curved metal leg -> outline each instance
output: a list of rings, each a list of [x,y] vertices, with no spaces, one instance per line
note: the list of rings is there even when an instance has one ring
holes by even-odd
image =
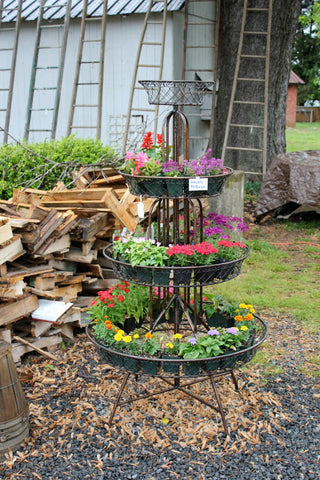
[[[112,410],[111,414],[109,418],[108,425],[111,426],[116,409],[120,400],[122,394],[128,381],[129,377],[131,374],[131,372],[127,372],[124,377],[117,396]]]
[[[220,398],[217,388],[212,376],[208,377],[210,378],[211,384],[214,391],[214,392],[218,406],[218,408],[222,421],[224,429],[226,435],[228,435],[228,428],[224,413],[222,408],[222,404]]]

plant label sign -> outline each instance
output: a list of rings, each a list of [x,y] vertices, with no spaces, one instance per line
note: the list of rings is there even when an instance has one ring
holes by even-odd
[[[190,178],[189,181],[189,191],[199,191],[208,190],[208,178],[204,178],[197,177],[193,178]]]

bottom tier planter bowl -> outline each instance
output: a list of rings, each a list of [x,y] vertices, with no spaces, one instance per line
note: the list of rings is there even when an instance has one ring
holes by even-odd
[[[103,362],[122,369],[128,372],[145,374],[151,376],[207,376],[217,372],[225,372],[237,368],[251,360],[255,354],[258,348],[265,339],[267,334],[267,324],[258,316],[254,314],[256,328],[254,332],[246,343],[236,350],[231,350],[223,354],[212,357],[195,359],[183,358],[176,356],[161,355],[151,357],[139,355],[133,355],[111,347],[101,340],[95,338],[92,326],[88,325],[85,332],[96,347],[97,351]]]

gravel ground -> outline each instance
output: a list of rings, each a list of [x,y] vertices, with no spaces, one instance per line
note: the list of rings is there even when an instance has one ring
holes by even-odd
[[[289,319],[272,318],[269,323],[271,332],[268,344],[271,348],[270,363],[259,369],[253,362],[237,373],[241,391],[236,393],[228,377],[220,378],[218,385],[230,430],[228,438],[224,434],[220,417],[210,409],[179,392],[165,394],[118,408],[111,428],[107,424],[111,406],[123,376],[121,372],[100,363],[93,347],[83,333],[79,335],[75,344],[60,352],[61,362],[57,364],[41,356],[29,356],[18,369],[30,410],[30,437],[18,452],[7,454],[0,465],[0,479],[53,480],[75,479],[114,480],[221,480],[225,479],[246,480],[315,480],[320,479],[320,424],[319,403],[320,395],[319,376],[304,373],[303,366],[308,368],[308,353],[318,348],[319,336],[297,335],[301,327]],[[134,393],[137,388],[142,392],[156,384],[157,380],[144,377],[137,381],[131,380],[125,393]],[[195,386],[195,394],[211,395],[207,382]],[[285,324],[288,338],[279,337],[279,329]]]

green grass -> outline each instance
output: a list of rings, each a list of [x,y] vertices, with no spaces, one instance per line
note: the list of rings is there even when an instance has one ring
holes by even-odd
[[[295,128],[286,128],[286,141],[287,145],[286,152],[300,151],[307,150],[320,150],[320,122],[314,122],[312,123],[297,123]]]
[[[214,286],[214,293],[223,295],[228,301],[250,303],[258,310],[270,309],[275,314],[282,314],[300,321],[309,332],[317,332],[319,328],[319,302],[320,280],[319,248],[314,250],[308,247],[308,256],[304,266],[290,257],[291,253],[281,251],[275,246],[268,244],[264,239],[247,242],[252,251],[243,264],[241,274],[232,281],[232,289],[227,282]]]

